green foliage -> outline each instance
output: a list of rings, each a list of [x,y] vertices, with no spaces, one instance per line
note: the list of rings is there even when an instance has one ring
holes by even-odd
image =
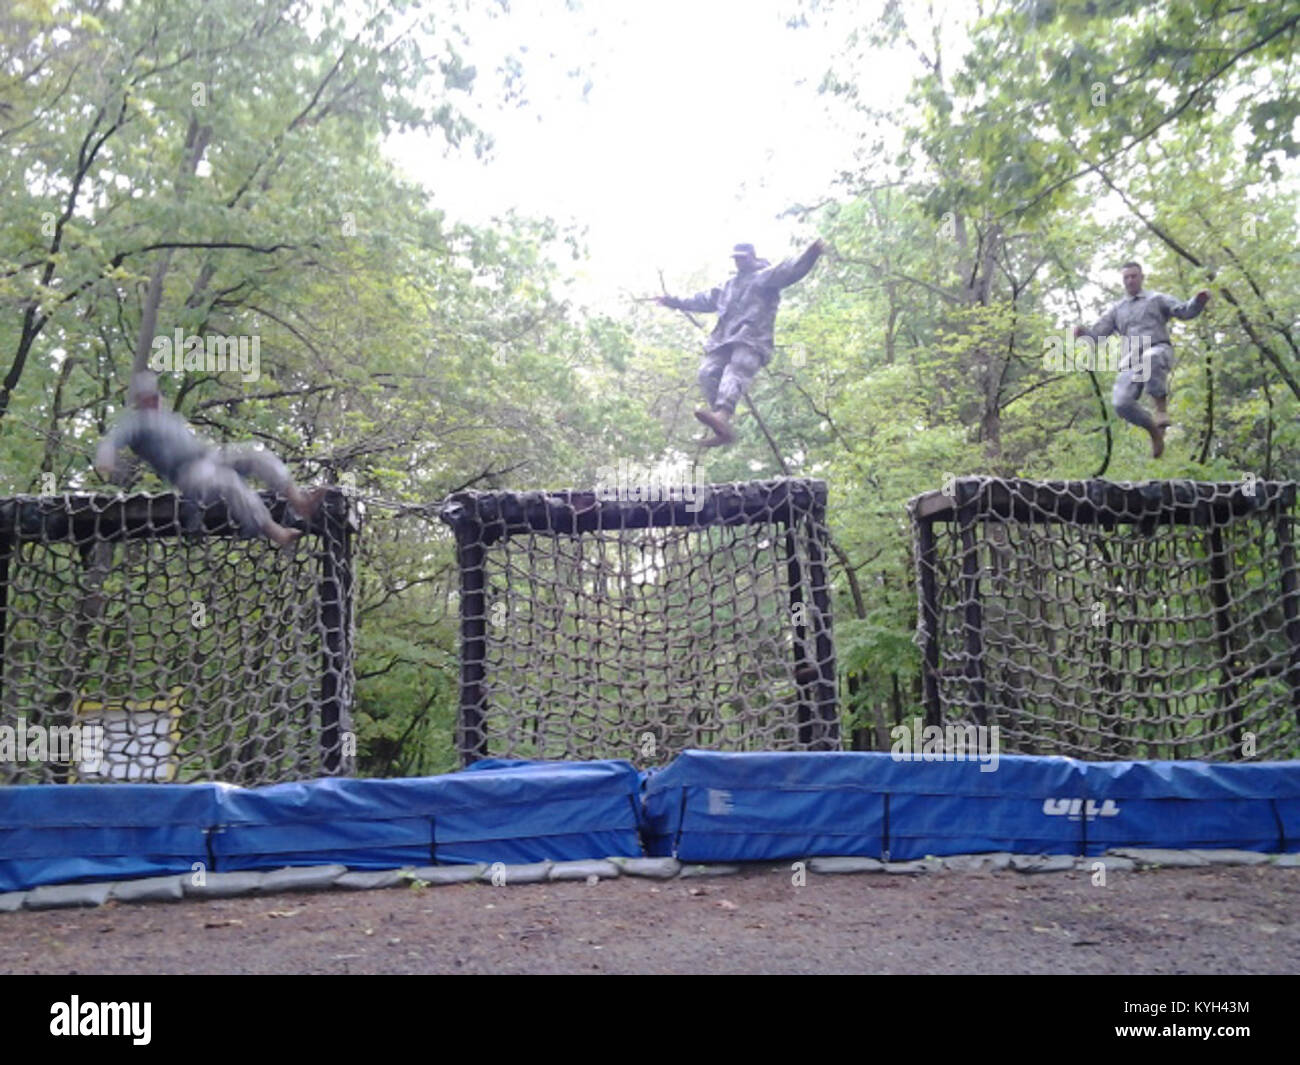
[[[259,439],[288,459],[303,480],[350,478],[371,502],[360,544],[357,716],[362,771],[389,774],[451,769],[458,631],[453,543],[429,509],[402,512],[462,487],[585,487],[621,458],[648,466],[693,456],[700,333],[685,317],[642,302],[617,315],[588,313],[559,297],[555,261],[581,252],[573,233],[508,212],[486,227],[453,224],[383,159],[381,139],[391,129],[425,128],[450,145],[482,150],[488,137],[465,117],[482,79],[466,64],[452,4],[191,0],[110,5],[24,0],[0,13],[0,473],[4,492],[31,491],[51,472],[60,491],[97,488],[88,466],[97,438],[120,410],[152,275],[163,264],[157,332],[261,338],[258,380],[202,370],[165,377],[165,395],[204,431],[219,439]],[[989,5],[960,55],[944,54],[943,12],[890,2],[857,18],[846,56],[824,86],[857,105],[863,171],[845,176],[825,206],[803,216],[831,248],[812,275],[784,296],[775,356],[738,415],[739,443],[701,460],[708,480],[810,474],[830,482],[837,642],[847,722],[872,726],[918,710],[920,695],[909,499],[963,473],[1069,478],[1293,476],[1300,453],[1300,273],[1293,67],[1300,3],[1224,5],[1213,0],[1039,0]],[[1144,436],[1109,410],[1110,374],[1046,370],[1044,349],[1119,295],[1118,263],[1137,256],[1153,287],[1184,298],[1204,286],[1214,298],[1201,319],[1175,325],[1174,431],[1158,465]],[[872,48],[916,57],[916,77],[905,107],[886,115],[874,104]],[[525,68],[507,63],[505,93],[518,100]],[[718,277],[673,277],[678,292],[695,291]]]

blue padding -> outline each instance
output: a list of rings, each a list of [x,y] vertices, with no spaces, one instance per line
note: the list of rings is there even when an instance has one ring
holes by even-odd
[[[483,769],[434,778],[441,800],[436,826],[435,846],[438,863],[502,862],[508,864],[546,860],[570,860],[611,856],[636,857],[642,853],[638,833],[638,772],[626,761],[611,760],[582,763],[540,763]]]
[[[47,785],[0,788],[0,891],[21,890],[47,883],[131,878],[190,871],[195,861],[217,871],[338,863],[361,869],[467,862],[525,862],[641,855],[638,833],[639,777],[627,761],[583,763],[503,763],[440,777],[388,780],[330,778],[247,789],[221,785]]]
[[[981,762],[929,762],[916,757],[895,758],[886,752],[726,753],[688,750],[646,785],[647,850],[656,855],[673,854],[687,861],[770,860],[817,855],[853,855],[906,860],[917,857],[996,850],[1059,853],[1076,852],[1079,832],[1065,820],[1042,817],[1043,795],[1075,794],[1082,781],[1081,764],[1068,759],[1002,756],[995,772],[981,772]]]
[[[1118,762],[1087,764],[1087,794],[1094,799],[1086,827],[1088,854],[1099,854],[1112,847],[1150,847],[1200,849],[1230,848],[1269,852],[1300,851],[1300,762],[1241,764],[1210,764],[1195,762]]]
[[[360,870],[431,864],[436,797],[432,778],[382,780],[366,779],[324,778],[249,789],[231,789],[223,795],[218,826],[211,835],[211,846],[219,871],[273,869],[288,866],[340,863]]]
[[[1300,798],[1276,799],[1273,804],[1277,818],[1282,826],[1283,840],[1280,852],[1300,852]]]
[[[1061,757],[1000,756],[993,771],[982,771],[995,763],[926,761],[918,756],[904,756],[897,761],[883,751],[877,756],[893,763],[894,770],[876,770],[880,785],[888,788],[890,796],[888,825],[889,857],[894,860],[996,851],[1036,854],[1079,854],[1082,846],[1081,828],[1066,816],[1049,816],[1044,813],[1045,800],[1082,795],[1084,763]]]
[[[194,863],[209,864],[205,829],[215,822],[221,785],[106,784],[13,786],[0,788],[0,891],[23,890],[44,884],[136,878],[191,871]]]
[[[686,861],[773,860],[817,854],[881,856],[884,819],[882,792],[873,775],[891,764],[888,755],[863,752],[775,753],[736,754],[693,750],[685,752],[666,768],[648,778],[645,785],[645,831],[647,851],[654,856],[675,855]]]
[[[1111,847],[1229,848],[1268,851],[1300,850],[1300,763],[1220,764],[1152,762],[1086,763],[1067,758],[1002,755],[991,772],[989,761],[934,761],[879,752],[783,753],[732,754],[690,750],[645,781],[645,834],[648,853],[695,861],[772,860],[815,855],[863,855],[897,860],[1000,850],[1022,853],[1098,854]]]
[[[860,855],[895,859],[989,851],[1096,854],[1112,847],[1223,848],[1300,852],[1300,762],[1233,765],[1180,762],[1083,763],[1069,759],[1004,755],[996,763],[931,761],[876,752],[734,754],[689,750],[664,769],[639,773],[625,761],[576,763],[491,761],[447,776],[396,780],[323,779],[247,790],[223,785],[47,785],[0,788],[0,891],[24,890],[41,884],[135,878],[190,871],[195,862],[220,871],[338,863],[363,870],[435,863],[525,862],[639,855],[638,825],[643,826],[648,853],[696,861],[778,860],[817,855]]]
[[[727,861],[796,858],[812,854],[877,855],[882,851],[884,820],[884,798],[860,788],[817,790],[708,789],[687,788],[677,857],[685,861]]]
[[[436,863],[499,862],[508,863],[640,855],[636,819],[637,773],[627,762],[499,764],[439,777],[387,780],[325,779],[228,792],[223,798],[220,829],[211,836],[218,869],[256,869],[334,863],[364,870]]]

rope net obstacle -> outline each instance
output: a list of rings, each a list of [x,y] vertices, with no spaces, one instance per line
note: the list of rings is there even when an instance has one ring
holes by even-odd
[[[353,683],[352,542],[357,529],[354,510],[339,490],[331,490],[306,532],[292,547],[278,551],[263,539],[243,539],[221,505],[200,507],[172,494],[21,496],[0,500],[0,724],[26,740],[26,750],[0,756],[0,784],[79,782],[188,782],[214,780],[249,786],[350,772],[354,744],[347,739]],[[84,751],[90,728],[102,729],[102,758],[55,756],[55,740],[77,735]],[[288,522],[285,502],[263,494],[277,522]],[[38,734],[48,753],[42,758],[31,749]]]
[[[814,750],[840,747],[829,583],[826,568],[825,484],[819,481],[783,480],[700,486],[697,498],[639,502],[600,498],[595,492],[462,492],[449,496],[439,515],[455,531],[460,569],[461,691],[457,746],[465,763],[492,756],[562,759],[625,758],[641,764],[661,764],[689,746],[729,750]]]
[[[971,477],[911,500],[926,725],[998,725],[1001,750],[1100,759],[1292,759],[1300,757],[1300,599],[1295,552],[1296,485],[1289,482],[1040,482]],[[687,747],[735,751],[839,749],[841,745],[823,481],[781,480],[699,486],[695,499],[615,500],[593,492],[459,492],[444,500],[438,515],[454,532],[459,569],[460,691],[455,743],[460,758],[623,759],[661,766]],[[88,781],[222,781],[249,786],[352,772],[355,500],[334,489],[302,538],[285,551],[239,535],[220,504],[203,509],[173,495],[13,497],[0,504],[0,784]],[[79,724],[104,730],[104,759],[25,756],[3,737],[64,730]],[[277,521],[286,521],[285,502],[266,497]]]
[[[1003,750],[1098,759],[1292,759],[1300,756],[1300,611],[1295,552],[1295,483],[1250,480],[1226,484],[1169,481],[1126,484],[1099,481],[1050,483],[971,477],[911,500],[927,724],[998,725]]]

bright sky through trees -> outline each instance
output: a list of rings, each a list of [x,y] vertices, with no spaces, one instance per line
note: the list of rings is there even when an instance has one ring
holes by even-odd
[[[626,3],[590,3],[573,12],[556,3],[515,4],[508,17],[463,19],[482,82],[475,91],[475,116],[496,139],[493,161],[486,165],[468,154],[444,160],[440,148],[424,138],[393,138],[389,151],[404,169],[430,187],[436,205],[458,218],[480,223],[511,208],[584,227],[592,259],[579,267],[580,293],[602,299],[622,289],[655,291],[657,266],[672,280],[693,274],[726,275],[732,243],[749,240],[773,261],[815,234],[795,219],[777,217],[794,202],[813,202],[825,195],[832,178],[851,161],[854,140],[834,115],[834,102],[816,91],[843,39],[820,23],[796,30],[786,24],[799,8],[791,0],[640,0]],[[501,56],[522,46],[528,105],[501,107],[489,83]],[[900,100],[907,87],[908,57],[899,57],[895,74],[882,69],[881,95]]]

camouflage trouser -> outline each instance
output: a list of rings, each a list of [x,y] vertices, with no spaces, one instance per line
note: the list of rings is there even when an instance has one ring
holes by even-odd
[[[1155,398],[1167,397],[1168,391],[1168,377],[1172,367],[1173,356],[1172,347],[1167,344],[1157,344],[1138,355],[1127,357],[1122,362],[1112,391],[1112,403],[1117,415],[1131,423],[1149,431],[1154,427],[1154,418],[1137,402],[1144,389]]]
[[[276,456],[256,445],[230,445],[213,449],[206,455],[187,464],[177,473],[176,484],[183,494],[197,502],[205,505],[225,501],[232,518],[246,535],[256,535],[265,532],[272,523],[271,515],[262,499],[243,479],[248,476],[257,477],[274,491],[283,493],[293,484],[288,470]]]
[[[698,378],[705,400],[710,408],[733,414],[741,397],[747,390],[755,375],[766,363],[766,359],[758,350],[739,344],[733,344],[707,353],[700,367]]]

